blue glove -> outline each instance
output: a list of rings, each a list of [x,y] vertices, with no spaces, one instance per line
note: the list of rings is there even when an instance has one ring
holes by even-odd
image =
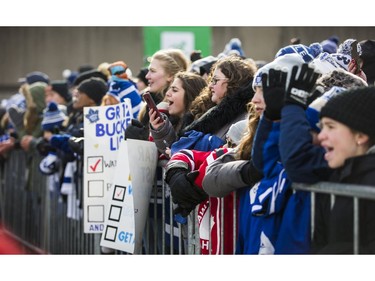
[[[73,153],[69,144],[69,140],[71,136],[72,135],[65,134],[63,135],[53,135],[50,140],[50,144],[55,148],[60,150],[66,153]]]

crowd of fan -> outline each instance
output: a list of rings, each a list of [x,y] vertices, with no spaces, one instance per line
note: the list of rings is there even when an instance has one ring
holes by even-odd
[[[125,132],[125,138],[153,141],[158,149],[160,160],[164,161],[165,175],[174,204],[175,224],[185,224],[188,215],[197,209],[202,254],[270,254],[353,253],[353,204],[348,198],[337,197],[332,208],[327,195],[317,197],[314,238],[310,239],[310,193],[291,190],[292,182],[313,183],[324,181],[375,186],[375,125],[375,66],[375,40],[345,39],[341,43],[336,35],[326,40],[305,45],[295,38],[275,54],[274,60],[267,62],[246,56],[239,39],[234,37],[219,55],[202,56],[200,51],[193,51],[189,58],[179,49],[158,50],[150,59],[150,64],[134,76],[125,61],[105,62],[96,67],[82,66],[76,71],[65,71],[61,80],[51,81],[47,74],[37,71],[29,73],[21,80],[18,92],[2,102],[1,110],[0,155],[3,162],[13,150],[36,151],[43,157],[39,167],[41,174],[54,177],[50,188],[58,188],[63,196],[74,192],[71,179],[74,175],[76,159],[83,156],[84,138],[83,107],[114,105],[129,99],[134,117]],[[361,199],[359,228],[361,253],[373,253],[375,249],[375,202]],[[161,118],[141,99],[144,92],[150,92],[161,114]],[[233,218],[238,218],[238,232],[233,234]],[[223,241],[219,240],[221,230],[227,238]],[[234,197],[238,202],[237,210],[233,210]],[[238,242],[233,250],[233,238]]]

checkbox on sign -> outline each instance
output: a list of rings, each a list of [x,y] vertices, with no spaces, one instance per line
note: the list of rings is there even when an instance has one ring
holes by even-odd
[[[102,205],[90,205],[87,210],[88,212],[88,222],[104,222],[104,206]]]
[[[120,220],[121,215],[122,207],[113,205],[111,205],[110,209],[109,220],[111,220],[119,222]]]
[[[95,156],[93,157],[88,157],[87,160],[87,172],[90,173],[102,173],[103,171],[103,157],[101,156]]]
[[[104,239],[110,241],[115,242],[116,238],[117,231],[117,227],[109,226],[108,225],[105,231],[105,234]]]
[[[92,181],[88,181],[88,197],[104,197],[104,181],[102,180],[90,180]]]
[[[120,201],[124,201],[125,194],[126,188],[127,187],[115,185],[113,196],[113,200]]]

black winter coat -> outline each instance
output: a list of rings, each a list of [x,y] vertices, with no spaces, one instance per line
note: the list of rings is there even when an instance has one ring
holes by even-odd
[[[317,208],[314,241],[315,251],[320,254],[353,254],[353,216],[353,197],[336,196],[333,208],[330,211],[330,196],[324,195],[317,198]],[[335,170],[330,182],[371,186],[375,187],[375,153],[349,158],[342,168]],[[359,199],[359,253],[365,254],[375,253],[375,200]]]

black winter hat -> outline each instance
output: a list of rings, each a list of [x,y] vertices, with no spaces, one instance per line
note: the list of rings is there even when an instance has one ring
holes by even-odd
[[[361,57],[363,61],[362,71],[363,70],[367,77],[367,81],[369,85],[373,85],[375,81],[375,40],[364,40],[358,43],[361,45],[362,51]]]
[[[325,117],[331,118],[343,124],[356,131],[369,135],[371,137],[375,137],[375,88],[375,86],[367,87],[355,88],[342,92],[342,93],[331,98],[323,107],[320,113],[320,118]]]
[[[102,99],[105,94],[107,93],[108,89],[107,85],[103,80],[99,78],[94,77],[89,79],[85,80],[78,85],[78,91],[85,93],[85,94],[93,100],[94,100],[97,105],[100,105]]]
[[[100,78],[104,81],[107,82],[107,78],[104,73],[95,69],[94,70],[90,70],[79,74],[79,76],[74,80],[73,85],[76,86],[80,84],[83,81],[90,78],[95,77]]]
[[[63,97],[66,102],[70,102],[72,100],[72,96],[70,92],[69,91],[69,87],[67,82],[65,81],[52,81],[51,84],[52,90],[56,92],[62,97]]]
[[[375,59],[375,40],[364,40],[359,42],[360,45],[362,50],[361,57],[364,61],[369,60],[374,61]]]

